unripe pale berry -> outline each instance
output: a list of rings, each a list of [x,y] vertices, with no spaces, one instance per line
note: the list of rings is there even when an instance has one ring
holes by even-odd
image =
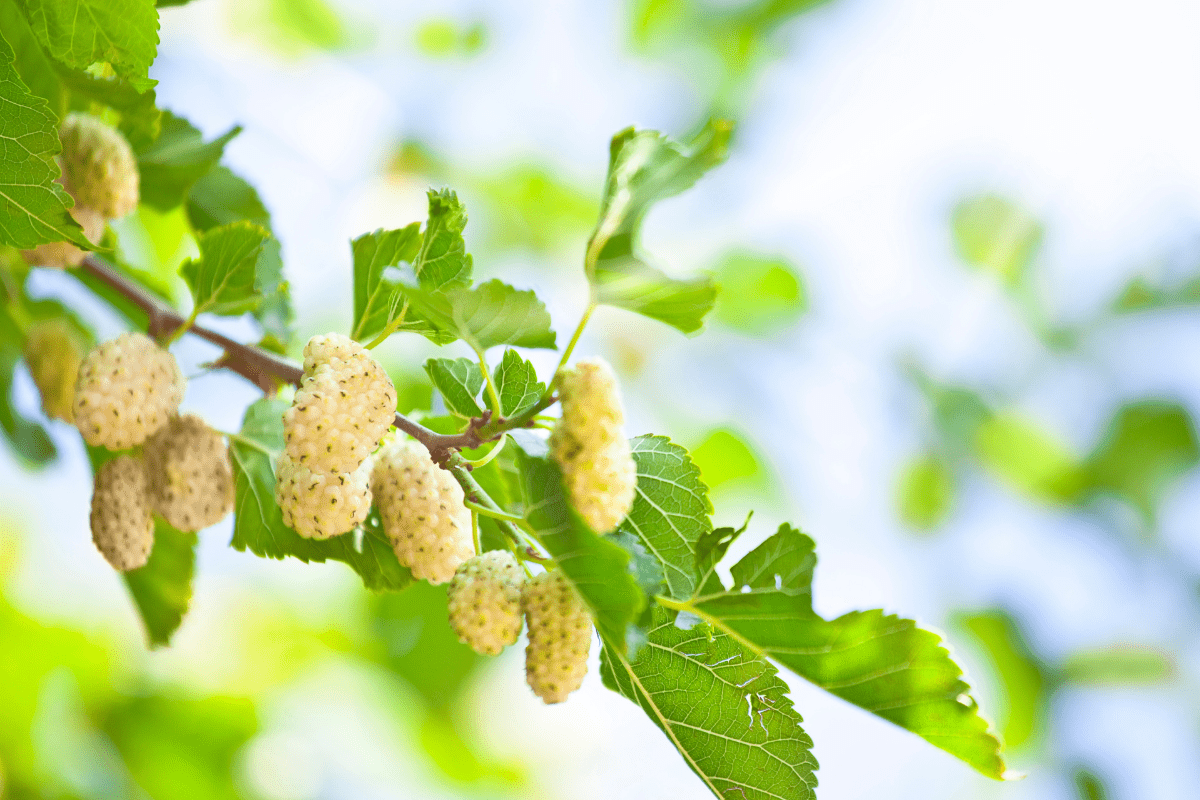
[[[169,524],[182,531],[198,531],[220,521],[232,510],[234,495],[232,470],[224,437],[208,426],[199,416],[189,414],[174,418],[159,432],[147,440],[144,451],[152,506]]]
[[[506,551],[491,551],[471,558],[458,567],[448,589],[449,621],[459,640],[481,654],[494,656],[499,654],[503,648],[516,642],[522,626],[521,605],[521,590],[525,581],[524,573],[512,554]]]
[[[67,321],[60,319],[49,319],[33,323],[28,331],[25,343],[24,356],[32,378],[41,396],[43,409],[48,416],[70,422],[74,421],[73,408],[75,385],[83,355],[83,348],[80,335]]]
[[[538,575],[526,582],[522,595],[522,604],[527,623],[526,674],[528,685],[547,704],[559,703],[581,686],[587,670],[587,658],[592,638],[593,625],[587,609],[572,583],[558,570]]]
[[[186,387],[186,381],[174,356],[143,333],[125,333],[92,349],[81,364],[75,390],[73,407],[75,422],[88,444],[119,451],[139,444],[165,426],[178,409]]]
[[[124,572],[144,566],[148,559],[154,542],[154,526],[148,494],[148,483],[142,459],[129,455],[122,455],[102,465],[95,477],[90,519],[93,541],[100,552],[115,569]]]
[[[600,534],[612,531],[628,513],[632,506],[636,488],[636,467],[629,444],[622,431],[624,420],[619,390],[611,368],[601,359],[589,359],[564,372],[559,381],[559,392],[563,415],[550,437],[551,453],[561,467],[571,503],[591,528]]]
[[[372,476],[372,486],[384,529],[401,564],[410,568],[414,577],[438,584],[450,580],[459,566],[474,554],[470,511],[463,505],[464,493],[452,474],[435,464],[424,446],[410,440],[397,440],[378,454]]]
[[[69,113],[60,127],[62,150],[60,158],[65,188],[76,198],[76,203],[96,210],[104,217],[110,219],[123,217],[137,206],[139,195],[139,175],[135,157],[129,144],[120,132],[95,116],[81,113]]]
[[[291,406],[284,414],[286,450],[293,460],[317,473],[354,472],[377,446],[393,422],[396,408],[396,394],[393,384],[381,366],[356,342],[339,334],[312,337],[305,349],[305,374]]]
[[[369,486],[369,466],[364,466],[354,472],[346,473],[318,473],[296,462],[286,452],[280,456],[276,468],[276,501],[282,512],[284,522],[302,536],[317,539],[326,539],[351,531],[365,520],[371,505],[371,492]]]
[[[68,241],[40,244],[32,250],[22,251],[23,258],[32,266],[63,268],[80,266],[87,253]],[[92,208],[77,203],[69,212],[82,228],[86,238],[94,244],[99,242],[103,235],[105,227],[104,215]]]

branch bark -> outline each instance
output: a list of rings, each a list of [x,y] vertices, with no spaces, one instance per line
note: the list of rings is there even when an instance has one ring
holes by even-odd
[[[300,385],[303,373],[300,366],[267,350],[238,342],[194,322],[187,331],[222,348],[224,354],[214,365],[234,372],[253,383],[265,393],[272,393],[284,384]],[[81,269],[122,295],[148,315],[148,335],[160,340],[169,337],[188,322],[182,315],[95,255],[90,255],[84,259]],[[507,428],[496,430],[487,417],[473,421],[467,431],[451,435],[437,433],[396,412],[395,426],[423,444],[437,463],[445,466],[451,455],[459,450],[473,448],[501,435]],[[486,425],[486,439],[479,433]]]

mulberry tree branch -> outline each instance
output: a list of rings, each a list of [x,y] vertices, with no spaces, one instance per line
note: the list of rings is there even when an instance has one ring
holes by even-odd
[[[283,384],[300,385],[303,372],[300,366],[265,349],[241,343],[201,325],[192,323],[187,332],[222,348],[223,354],[214,365],[232,371],[254,384],[265,393],[272,393]],[[131,302],[147,315],[149,335],[160,340],[170,337],[187,324],[188,320],[134,281],[123,275],[106,262],[95,255],[89,255],[83,262],[81,269]],[[521,419],[492,422],[489,415],[473,421],[466,431],[450,435],[437,433],[397,412],[394,425],[423,444],[437,463],[445,465],[457,450],[474,448],[501,435],[506,431],[526,423]]]

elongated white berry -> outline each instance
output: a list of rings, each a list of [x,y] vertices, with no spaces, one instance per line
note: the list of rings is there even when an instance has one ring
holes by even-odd
[[[599,533],[608,533],[618,525],[632,507],[636,488],[636,467],[629,444],[622,430],[624,420],[619,389],[611,368],[602,359],[590,359],[579,362],[573,369],[565,371],[559,380],[559,392],[563,416],[552,433],[550,441],[552,455],[561,467],[571,503],[591,528]]]
[[[220,521],[232,510],[234,491],[231,466],[224,437],[209,427],[199,416],[189,414],[174,418],[161,430],[147,440],[144,450],[152,507],[171,525],[182,531],[198,531]]]
[[[125,333],[92,349],[81,364],[75,388],[73,409],[76,425],[90,445],[120,450],[139,444],[162,428],[177,411],[184,395],[186,381],[174,356],[143,333]]]
[[[539,574],[526,582],[522,595],[522,604],[527,623],[526,674],[528,685],[547,704],[559,703],[581,686],[587,670],[587,658],[594,629],[588,611],[572,583],[558,570]]]
[[[40,393],[43,409],[48,416],[70,422],[74,421],[73,406],[76,381],[83,356],[83,350],[80,334],[64,319],[49,319],[34,323],[28,330],[24,350],[24,356],[32,378]]]
[[[41,244],[32,250],[22,251],[22,255],[28,264],[35,266],[62,268],[78,267],[86,256],[85,251],[66,241]],[[106,221],[100,211],[78,204],[69,210],[73,218],[80,224],[87,239],[94,244],[98,243],[103,235]]]
[[[365,520],[371,505],[371,492],[369,486],[369,471],[367,466],[350,473],[320,473],[296,462],[286,452],[280,456],[276,468],[276,501],[282,512],[284,522],[302,536],[317,539],[326,539],[351,531]]]
[[[459,566],[474,554],[470,511],[463,506],[464,493],[452,475],[434,463],[423,446],[411,440],[397,440],[378,453],[372,476],[372,486],[384,529],[401,564],[410,568],[415,577],[437,584],[449,581]]]
[[[286,450],[293,460],[317,473],[354,472],[376,447],[393,422],[396,408],[396,392],[390,379],[382,368],[360,344],[339,334],[312,337],[305,349],[305,374],[291,406],[284,414]]]
[[[503,648],[516,642],[522,626],[521,603],[521,591],[525,581],[525,575],[512,554],[506,551],[491,551],[472,557],[459,566],[448,588],[449,621],[459,640],[481,654],[494,656],[499,654]]]
[[[142,459],[129,455],[121,455],[103,465],[96,473],[91,507],[90,524],[95,545],[108,562],[118,571],[128,571],[146,565],[154,542],[154,527],[148,495],[148,484]]]
[[[64,120],[59,130],[62,149],[60,160],[65,188],[76,198],[76,203],[98,211],[103,217],[111,219],[125,216],[136,207],[139,197],[139,176],[136,159],[128,142],[120,132],[97,117],[81,113],[69,113]]]

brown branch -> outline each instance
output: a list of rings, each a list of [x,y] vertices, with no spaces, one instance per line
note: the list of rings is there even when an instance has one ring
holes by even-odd
[[[261,348],[240,343],[194,322],[187,331],[222,348],[224,353],[213,365],[234,372],[254,384],[265,393],[273,393],[283,384],[300,385],[303,374],[301,367],[282,357]],[[148,315],[148,334],[160,340],[170,336],[188,322],[183,316],[95,255],[89,255],[83,262],[81,269],[119,293]],[[397,412],[394,423],[396,427],[422,443],[439,464],[445,464],[453,452],[476,447],[503,434],[503,429],[493,433],[490,429],[486,438],[481,437],[479,429],[489,423],[490,417],[473,420],[465,432],[449,435],[436,433]]]

